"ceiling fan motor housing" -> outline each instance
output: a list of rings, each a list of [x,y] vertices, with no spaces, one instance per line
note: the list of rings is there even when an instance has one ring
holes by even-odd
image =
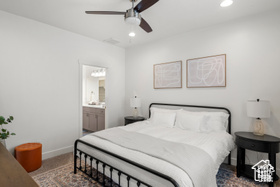
[[[136,11],[132,8],[133,9],[128,9],[125,14],[125,22],[130,25],[138,25],[136,26],[140,25],[141,21],[141,15]]]

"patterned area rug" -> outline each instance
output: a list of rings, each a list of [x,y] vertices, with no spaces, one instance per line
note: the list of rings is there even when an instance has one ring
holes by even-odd
[[[217,181],[217,185],[222,187],[226,186],[237,187],[260,187],[269,186],[267,185],[262,183],[258,183],[253,180],[243,177],[237,177],[235,172],[227,168],[220,168],[216,176]]]
[[[76,187],[80,187],[84,186],[89,187],[101,187],[101,185],[91,179],[86,175],[79,171],[75,174],[74,175],[73,168],[73,163],[70,163],[65,165],[46,172],[33,176],[33,179],[42,187],[67,187],[71,186]],[[217,182],[218,186],[222,187],[226,186],[237,187],[251,187],[268,186],[264,184],[258,184],[254,182],[255,181],[243,177],[237,178],[235,173],[231,170],[227,168],[220,168],[218,173],[217,176]]]
[[[73,168],[73,163],[70,163],[65,165],[46,172],[32,177],[35,181],[40,187],[63,187],[74,186],[72,187],[80,186],[97,187],[101,186],[96,182],[83,173],[79,171],[75,174],[74,175]]]

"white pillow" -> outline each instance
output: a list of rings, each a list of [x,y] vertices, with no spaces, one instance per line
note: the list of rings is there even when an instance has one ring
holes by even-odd
[[[202,125],[201,124],[200,131],[203,132],[208,132],[206,133],[212,132],[227,131],[228,124],[228,120],[229,114],[227,114],[223,112],[201,112],[206,116],[208,116],[208,118],[207,122]]]
[[[200,126],[206,123],[208,117],[203,114],[204,113],[198,112],[193,112],[182,110],[177,113],[177,115],[175,125],[176,128],[198,132],[200,131]]]
[[[159,126],[161,126],[173,128],[176,117],[176,113],[174,111],[173,113],[169,112],[154,111],[153,114],[153,118],[151,120],[151,124]]]
[[[168,109],[153,107],[151,107],[150,112],[151,110],[151,115],[149,120],[152,120],[154,115],[154,112],[169,113],[176,113],[181,110],[183,109],[175,109],[177,110]]]

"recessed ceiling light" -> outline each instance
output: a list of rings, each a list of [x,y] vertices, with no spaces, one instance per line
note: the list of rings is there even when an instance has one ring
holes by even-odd
[[[219,5],[222,7],[226,7],[230,6],[233,2],[232,0],[225,0]]]
[[[134,32],[130,32],[129,35],[131,37],[135,37],[136,34]]]

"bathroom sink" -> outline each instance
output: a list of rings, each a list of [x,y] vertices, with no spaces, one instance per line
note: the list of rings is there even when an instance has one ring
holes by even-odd
[[[105,103],[104,105],[98,104],[99,105],[94,104],[96,105],[90,104],[84,104],[83,106],[87,107],[100,108],[106,108]]]

